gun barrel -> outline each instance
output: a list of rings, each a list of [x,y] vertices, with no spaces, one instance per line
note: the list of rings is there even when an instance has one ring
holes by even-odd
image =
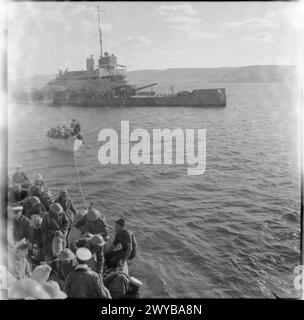
[[[153,84],[146,85],[135,89],[134,92],[136,92],[143,89],[151,87],[157,85],[157,83],[153,83]]]

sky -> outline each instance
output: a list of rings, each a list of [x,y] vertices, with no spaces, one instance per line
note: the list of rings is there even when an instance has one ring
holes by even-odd
[[[303,44],[303,7],[302,2],[162,2],[29,2],[10,3],[8,5],[8,72],[10,79],[23,78],[38,74],[55,74],[59,69],[84,70],[87,57],[92,54],[97,59],[100,53],[98,36],[97,5],[101,8],[101,26],[104,34],[103,43],[104,50],[117,55],[119,63],[127,66],[129,70],[234,66],[279,64],[290,65],[301,64],[300,57]]]

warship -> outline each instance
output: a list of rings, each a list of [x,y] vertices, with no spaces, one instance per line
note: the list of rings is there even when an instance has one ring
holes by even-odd
[[[55,79],[49,81],[47,85],[34,92],[35,100],[50,101],[52,105],[92,106],[99,107],[114,107],[118,108],[125,107],[164,106],[195,106],[200,107],[211,106],[226,107],[226,97],[225,88],[205,89],[196,89],[192,91],[171,92],[171,94],[158,94],[154,91],[142,91],[143,89],[152,88],[158,84],[156,83],[138,87],[129,83],[127,79],[127,67],[117,63],[117,57],[113,54],[106,52],[103,53],[103,43],[99,7],[97,7],[98,26],[99,32],[100,56],[96,64],[93,55],[86,59],[86,70],[76,71],[60,70]]]

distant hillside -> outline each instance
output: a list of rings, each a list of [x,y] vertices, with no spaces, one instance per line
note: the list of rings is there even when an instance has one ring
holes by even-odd
[[[141,70],[128,72],[128,80],[137,84],[154,82],[163,83],[174,83],[178,82],[180,84],[198,81],[201,82],[263,82],[297,82],[297,77],[298,67],[294,66],[266,65],[264,66],[227,67],[213,68],[176,68],[161,70]],[[38,88],[44,86],[49,80],[54,79],[55,75],[37,75],[35,76],[10,82],[11,87],[18,88]]]
[[[146,70],[132,71],[127,74],[130,81],[183,81],[195,80],[209,82],[292,82],[297,81],[297,66],[287,66],[271,65],[269,66],[256,66],[234,67],[210,68],[178,68],[162,70]]]

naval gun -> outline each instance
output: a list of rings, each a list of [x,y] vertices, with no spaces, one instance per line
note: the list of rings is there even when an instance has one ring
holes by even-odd
[[[129,85],[124,85],[114,88],[119,91],[118,94],[125,96],[131,96],[136,94],[136,92],[140,91],[140,90],[152,87],[156,85],[157,85],[157,83],[154,83],[147,85],[137,88],[133,86]]]
[[[135,93],[140,90],[155,86],[156,84],[157,86],[157,83],[154,83],[147,85],[137,88],[136,87],[133,91],[133,93]]]

